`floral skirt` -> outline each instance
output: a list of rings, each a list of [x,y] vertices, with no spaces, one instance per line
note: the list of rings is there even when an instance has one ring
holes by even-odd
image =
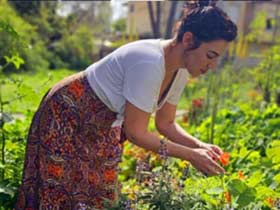
[[[65,210],[80,209],[102,209],[104,200],[115,200],[119,190],[117,182],[117,172],[118,164],[121,159],[124,137],[121,127],[112,127],[117,114],[108,109],[97,97],[87,81],[85,74],[81,72],[67,78],[56,84],[45,96],[42,101],[38,110],[35,114],[29,132],[27,143],[22,184],[20,188],[15,209]]]

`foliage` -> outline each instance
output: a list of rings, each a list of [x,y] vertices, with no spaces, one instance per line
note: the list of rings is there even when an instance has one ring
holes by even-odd
[[[257,12],[256,18],[251,22],[250,27],[251,33],[247,36],[249,41],[260,41],[260,38],[264,39],[263,38],[263,34],[264,36],[263,30],[265,30],[266,26],[266,18],[267,18],[265,13],[263,12],[259,12],[258,14]]]
[[[264,58],[257,67],[250,72],[253,77],[255,78],[256,82],[263,92],[263,97],[266,102],[269,102],[273,100],[272,97],[277,94],[277,88],[279,87],[280,75],[276,73],[279,71],[280,57],[280,48],[277,44],[276,46],[274,46],[268,51],[264,54]]]
[[[41,1],[34,1],[27,4],[25,4],[21,3],[23,2],[13,1],[9,3],[11,3],[11,4],[18,12],[19,13],[23,15],[27,14],[30,15],[34,15],[38,13],[40,7]]]
[[[23,58],[26,61],[22,67],[24,69],[31,69],[35,70],[41,68],[45,69],[48,65],[48,62],[44,58],[45,53],[42,49],[42,43],[39,38],[35,30],[35,27],[30,24],[21,18],[11,7],[5,0],[1,0],[0,9],[1,16],[0,21],[10,25],[13,29],[13,33],[8,33],[8,31],[0,31],[1,36],[0,37],[0,45],[1,49],[0,56],[0,64],[2,64],[6,61],[2,60],[4,56],[10,56],[17,52],[19,56]],[[12,66],[10,66],[5,69],[5,71],[15,71],[15,68]]]
[[[66,36],[66,37],[55,45],[54,48],[55,55],[59,56],[59,57],[63,63],[64,62],[67,67],[72,69],[81,70],[92,63],[92,52],[94,47],[91,33],[89,33],[87,27],[85,26],[81,26],[76,30],[74,34]],[[57,63],[53,66],[58,67]]]
[[[268,209],[276,203],[280,195],[279,187],[280,183],[277,175],[280,167],[279,151],[279,114],[280,108],[274,104],[262,110],[250,110],[249,107],[242,107],[242,110],[219,110],[217,117],[215,143],[220,145],[226,151],[230,151],[231,156],[229,165],[225,166],[227,172],[224,177],[211,177],[207,178],[190,167],[188,178],[185,180],[182,176],[184,172],[185,163],[182,161],[171,159],[168,165],[161,165],[157,156],[153,154],[142,156],[143,152],[135,146],[126,145],[124,160],[139,159],[135,162],[143,161],[147,162],[146,167],[150,170],[143,170],[142,176],[145,176],[141,183],[129,182],[132,177],[125,183],[131,187],[126,187],[123,191],[123,193],[129,194],[132,199],[132,203],[137,201],[137,207],[133,209],[165,209],[165,207],[153,207],[161,204],[156,202],[161,200],[165,201],[172,198],[178,201],[179,205],[175,209],[249,209]],[[193,133],[197,133],[198,138],[205,139],[208,129],[206,124],[212,119],[209,116],[200,126],[187,126],[186,129]],[[184,188],[180,189],[181,183],[184,183]],[[176,205],[170,200],[169,205]],[[130,169],[132,174],[136,167]],[[183,196],[177,194],[183,191]],[[152,177],[152,174],[157,171],[156,175]],[[132,150],[135,153],[128,153]],[[164,183],[160,184],[164,179]],[[169,206],[170,209],[174,208]]]
[[[3,74],[3,70],[11,65],[18,69],[26,62],[18,55],[17,48],[5,53],[13,53],[11,56],[4,55],[4,65],[0,67],[0,127],[1,144],[0,180],[0,207],[6,209],[11,209],[16,200],[16,192],[22,177],[22,170],[26,140],[28,128],[33,112],[26,112],[24,120],[14,120],[14,117],[9,113],[8,113],[6,108],[15,102],[16,102],[27,96],[26,92],[32,92],[35,93],[29,85],[23,85],[21,80],[7,77]],[[6,33],[6,35],[17,41],[21,38],[10,24],[6,22],[0,22],[0,31]],[[16,87],[15,93],[3,96],[3,86],[7,87],[8,83]],[[25,89],[26,93],[19,93],[23,86]]]
[[[21,69],[37,71],[50,68],[54,69],[59,68],[69,68],[79,70],[85,68],[93,62],[93,55],[96,51],[96,47],[94,41],[96,36],[102,36],[106,33],[110,32],[110,5],[106,2],[90,2],[90,6],[82,10],[77,10],[73,9],[72,13],[66,16],[62,16],[57,13],[59,3],[41,1],[26,5],[16,2],[8,2],[5,0],[1,0],[0,9],[1,16],[0,21],[9,23],[21,38],[16,40],[4,31],[0,31],[0,45],[1,49],[0,56],[0,65],[4,63],[3,56],[10,56],[15,49],[25,62]],[[10,65],[5,71],[10,72],[16,69]]]
[[[118,33],[125,33],[126,31],[126,19],[124,18],[120,18],[122,19],[119,19],[114,22],[113,22],[112,26],[113,30],[113,32]]]
[[[5,208],[9,207],[13,204],[15,196],[15,192],[18,186],[18,180],[13,180],[15,179],[10,180],[5,177],[9,170],[13,173],[8,177],[12,178],[21,171],[16,171],[18,168],[13,164],[20,162],[21,164],[22,159],[11,158],[12,159],[7,159],[7,145],[9,146],[10,141],[6,137],[7,133],[5,127],[6,124],[12,120],[12,116],[6,113],[5,106],[10,104],[12,102],[3,100],[2,93],[2,86],[5,82],[5,79],[3,77],[3,72],[10,64],[15,66],[17,70],[25,62],[22,58],[17,55],[16,48],[14,51],[6,52],[7,53],[16,53],[10,56],[5,55],[3,56],[5,61],[4,65],[0,67],[0,120],[1,142],[1,151],[0,174],[0,204]],[[16,41],[20,38],[11,25],[6,22],[0,21],[0,32],[6,33],[6,36],[12,37]],[[16,81],[14,84],[16,85]],[[15,163],[13,160],[15,159]]]

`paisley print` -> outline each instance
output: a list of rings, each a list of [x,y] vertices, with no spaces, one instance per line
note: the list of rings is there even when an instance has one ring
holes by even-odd
[[[118,163],[120,162],[123,148],[124,134],[121,127],[111,127],[116,118],[117,114],[111,111],[100,101],[91,88],[83,71],[63,80],[58,83],[46,94],[33,118],[28,137],[26,151],[22,184],[19,190],[17,203],[15,209],[65,210],[76,209],[102,209],[104,198],[114,200],[119,190],[117,182],[117,173]]]

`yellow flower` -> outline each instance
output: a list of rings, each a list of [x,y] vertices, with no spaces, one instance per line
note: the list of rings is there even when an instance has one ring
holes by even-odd
[[[184,160],[185,161],[180,161],[179,164],[178,164],[180,168],[184,168],[188,166],[190,163],[188,161]]]
[[[132,189],[134,193],[135,192],[138,192],[140,190],[140,186],[138,185],[134,185]]]
[[[130,192],[127,197],[129,198],[127,199],[134,200],[136,199],[136,194],[134,192]]]

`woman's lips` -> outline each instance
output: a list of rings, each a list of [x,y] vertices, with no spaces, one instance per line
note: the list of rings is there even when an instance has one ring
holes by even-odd
[[[208,71],[206,70],[200,69],[201,73],[204,74]]]

